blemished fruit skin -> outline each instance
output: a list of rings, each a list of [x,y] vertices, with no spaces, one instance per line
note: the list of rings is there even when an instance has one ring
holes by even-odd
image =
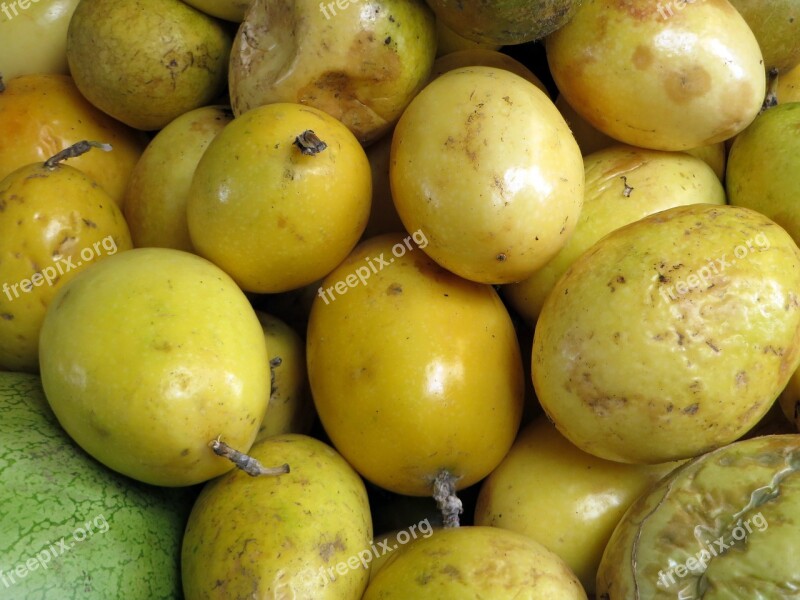
[[[740,600],[790,598],[800,586],[800,527],[797,516],[800,509],[800,434],[762,436],[731,444],[699,457],[676,470],[633,504],[617,526],[603,555],[597,578],[598,599],[625,600],[638,597],[656,600],[673,600],[677,598],[702,598],[708,600]]]
[[[216,455],[208,445],[216,438],[245,453],[252,445],[267,408],[270,379],[267,348],[262,328],[246,296],[223,271],[200,257],[181,251],[163,248],[141,248],[118,254],[93,265],[60,289],[47,311],[40,337],[40,370],[47,399],[63,427],[87,452],[111,468],[140,481],[162,486],[185,486],[203,482],[234,468],[232,462]]]
[[[48,306],[60,288],[90,265],[132,247],[129,231],[121,210],[104,189],[82,172],[66,164],[58,164],[51,168],[41,163],[36,163],[18,169],[0,181],[0,324],[0,367],[13,371],[37,372],[38,368],[39,334]]]
[[[269,103],[290,102],[314,107],[331,115],[348,127],[362,144],[367,145],[379,139],[395,124],[405,108],[427,81],[436,54],[436,36],[433,14],[422,0],[371,0],[367,3],[351,2],[320,2],[316,0],[253,0],[233,42],[228,78],[232,109],[237,117],[256,107]]]
[[[664,210],[612,232],[586,251],[564,274],[546,300],[535,330],[532,363],[534,388],[541,405],[562,433],[584,451],[614,461],[652,463],[692,457],[736,440],[756,424],[769,409],[800,363],[800,251],[786,231],[760,213],[739,207],[698,204]]]
[[[560,92],[574,109],[596,128],[613,138],[631,145],[662,150],[685,150],[726,140],[740,132],[755,118],[762,106],[766,89],[766,77],[760,48],[749,26],[728,0],[704,0],[690,3],[643,0],[584,0],[574,17],[563,27],[547,38],[547,57],[551,73]]]
[[[168,490],[140,484],[109,470],[82,451],[62,430],[47,403],[37,376],[18,373],[0,373],[0,465],[2,472],[0,491],[0,595],[4,600],[24,600],[56,598],[98,600],[123,597],[132,600],[178,597],[181,589],[179,555],[182,536],[194,494],[189,490]]]
[[[604,460],[583,452],[563,437],[545,417],[539,417],[522,430],[511,449],[501,463],[482,484],[475,511],[475,525],[499,527],[523,534],[535,540],[562,558],[576,575],[587,592],[594,593],[597,570],[604,549],[615,527],[629,506],[651,486],[682,463],[674,462],[652,465],[632,465]]]
[[[564,25],[574,14],[582,0],[473,0],[469,2],[462,2],[454,0],[427,0],[439,20],[459,35],[467,39],[486,44],[511,45],[518,44],[543,38]]]
[[[211,142],[197,165],[190,188],[186,211],[190,238],[196,252],[223,268],[245,292],[276,293],[299,288],[325,276],[343,260],[358,242],[369,218],[372,182],[368,158],[355,137],[342,123],[323,111],[299,104],[277,103],[257,107],[230,122]],[[296,139],[310,129],[327,146],[316,154],[306,154],[298,147]]]
[[[577,224],[584,197],[584,176],[581,152],[565,121],[549,98],[531,82],[503,69],[477,66],[455,69],[436,78],[409,104],[393,133],[390,168],[392,198],[407,231],[423,230],[430,243],[424,250],[440,265],[463,278],[483,283],[499,284],[519,281],[531,275],[562,248]]]
[[[109,152],[94,150],[69,160],[69,166],[79,169],[102,186],[120,207],[128,180],[146,145],[143,135],[105,114],[86,100],[68,75],[52,74],[32,74],[4,80],[6,87],[0,94],[0,128],[5,134],[0,136],[0,179],[19,168],[37,162],[43,162],[60,151],[83,140],[94,141],[109,144],[113,149]]]
[[[234,117],[226,106],[206,106],[187,112],[172,121],[161,130],[148,145],[133,171],[124,195],[123,208],[135,247],[167,247],[192,252],[192,246],[187,222],[186,207],[192,179],[198,163],[210,143]]]
[[[433,480],[442,471],[450,472],[460,490],[482,479],[498,464],[512,444],[520,422],[523,404],[523,372],[519,347],[511,319],[492,286],[466,281],[441,268],[423,252],[425,238],[415,231],[414,237],[390,233],[365,241],[324,280],[312,307],[307,332],[307,361],[312,394],[320,419],[334,445],[362,476],[385,489],[406,495],[431,496]]]
[[[67,58],[71,74],[82,94],[93,104],[106,113],[134,128],[145,130],[157,130],[184,113],[210,103],[223,91],[232,40],[230,34],[218,21],[178,0],[81,0],[74,12],[67,33]]]
[[[495,600],[538,600],[548,598],[563,600],[585,600],[587,596],[581,585],[564,561],[537,542],[518,533],[493,527],[471,526],[437,530],[431,537],[416,540],[401,552],[393,552],[387,561],[374,576],[363,596],[363,600],[478,600],[488,598]]]
[[[650,150],[617,144],[584,157],[585,183],[584,203],[574,232],[563,248],[548,262],[525,280],[503,287],[503,295],[530,324],[534,324],[548,295],[558,280],[572,263],[595,243],[613,230],[638,220],[648,215],[674,206],[701,203],[722,205],[726,203],[725,191],[716,175],[704,161],[684,153]]]
[[[248,453],[265,466],[289,465],[290,473],[274,476],[251,477],[238,469],[208,483],[203,489],[192,510],[184,537],[182,555],[182,576],[186,600],[248,598],[336,600],[360,600],[368,579],[368,565],[361,562],[359,553],[371,553],[372,524],[366,490],[361,479],[340,455],[321,441],[303,435],[284,434],[257,442]]]
[[[800,139],[797,132],[800,127],[800,102],[792,102],[772,107],[763,113],[743,132],[737,136],[730,151],[726,177],[726,184],[730,204],[750,208],[765,215],[780,225],[800,244],[800,179],[797,174],[800,169]]]

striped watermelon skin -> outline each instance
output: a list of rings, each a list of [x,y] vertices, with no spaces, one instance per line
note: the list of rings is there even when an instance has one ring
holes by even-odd
[[[146,485],[113,472],[89,456],[67,436],[51,411],[44,396],[38,375],[0,372],[0,596],[3,600],[102,599],[148,600],[181,598],[180,565],[180,548],[184,527],[197,489],[166,489]]]

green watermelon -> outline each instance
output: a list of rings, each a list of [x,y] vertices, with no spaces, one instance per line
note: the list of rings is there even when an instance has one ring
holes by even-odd
[[[165,489],[145,485],[113,472],[89,456],[73,442],[61,428],[47,403],[37,375],[0,372],[0,596],[3,600],[98,599],[150,600],[180,598],[180,548],[183,531],[196,489]]]

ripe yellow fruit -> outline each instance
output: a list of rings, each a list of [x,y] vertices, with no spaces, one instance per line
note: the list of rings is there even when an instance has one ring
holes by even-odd
[[[39,362],[39,335],[46,311],[58,291],[74,277],[92,264],[132,247],[131,238],[123,215],[111,197],[96,183],[79,170],[64,164],[57,164],[50,168],[40,162],[17,169],[0,182],[0,300],[0,368],[36,372]]]
[[[430,243],[424,250],[440,265],[462,277],[482,283],[508,283],[526,278],[555,255],[574,231],[583,202],[584,178],[581,153],[564,119],[547,96],[531,82],[503,69],[477,66],[453,70],[435,79],[413,100],[395,128],[391,152],[390,178],[394,203],[407,231],[423,230]]]
[[[520,352],[509,315],[492,286],[466,281],[437,266],[422,250],[426,239],[415,232],[414,237],[389,234],[365,241],[325,279],[312,308],[307,335],[308,368],[313,398],[322,423],[335,446],[364,477],[384,488],[406,495],[430,496],[434,479],[444,470],[456,478],[459,489],[481,480],[498,464],[511,445],[520,422],[523,398],[523,378]]]
[[[196,169],[189,192],[187,215],[190,237],[196,251],[222,268],[247,292],[274,293],[296,289],[323,277],[341,262],[358,242],[369,215],[371,196],[371,178],[369,162],[361,145],[343,124],[322,111],[297,104],[271,104],[256,108],[229,123],[208,146]],[[317,151],[308,151],[296,138],[305,136],[309,130],[325,145]]]
[[[557,283],[541,311],[534,336],[532,367],[537,398],[562,433],[584,451],[615,461],[653,463],[695,456],[736,440],[756,424],[769,409],[800,363],[800,251],[786,231],[760,213],[740,207],[697,204],[664,210],[612,232],[583,254]]]

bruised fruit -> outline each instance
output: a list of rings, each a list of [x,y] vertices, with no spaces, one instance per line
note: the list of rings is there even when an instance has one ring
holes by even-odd
[[[789,235],[769,218],[746,208],[698,204],[667,209],[614,231],[586,251],[559,280],[543,306],[534,335],[532,367],[535,390],[540,403],[562,433],[584,451],[615,461],[653,463],[695,456],[738,439],[768,411],[800,362],[800,251]]]

